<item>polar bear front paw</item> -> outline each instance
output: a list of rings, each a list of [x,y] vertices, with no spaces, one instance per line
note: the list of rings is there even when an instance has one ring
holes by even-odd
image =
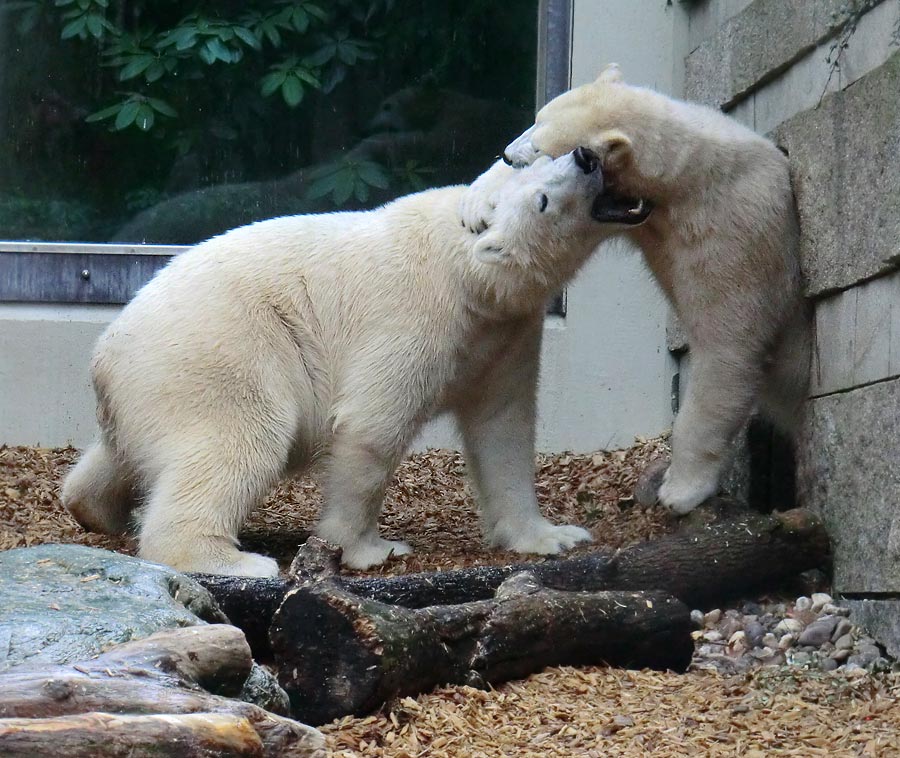
[[[349,568],[360,570],[368,569],[383,563],[392,555],[397,556],[409,554],[413,551],[408,544],[402,541],[392,541],[378,537],[373,539],[362,541],[351,546],[343,546],[342,557],[342,563]]]
[[[683,479],[677,476],[670,476],[673,469],[669,468],[665,474],[663,482],[659,490],[659,504],[680,515],[685,515],[693,510],[704,501],[716,494],[718,487],[717,478],[687,478]]]
[[[458,212],[462,226],[468,231],[475,234],[481,234],[489,227],[496,206],[487,194],[474,184],[465,191],[459,203]]]
[[[515,171],[502,160],[497,160],[488,170],[474,181],[463,193],[458,206],[458,213],[462,226],[472,233],[479,234],[485,231],[491,225],[496,205],[494,198],[495,194]]]
[[[546,555],[555,555],[573,547],[578,543],[594,541],[592,535],[583,528],[572,525],[555,525],[545,519],[525,524],[518,523],[505,528],[501,523],[496,527],[490,541],[492,545],[508,549],[516,552]]]
[[[239,559],[234,563],[227,567],[227,570],[223,572],[234,576],[257,577],[269,578],[278,576],[279,572],[279,568],[277,562],[273,559],[259,554],[248,552],[242,552]]]

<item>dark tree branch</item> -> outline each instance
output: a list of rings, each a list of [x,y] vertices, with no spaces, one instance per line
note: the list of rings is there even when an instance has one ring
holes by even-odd
[[[289,590],[272,623],[271,639],[280,681],[291,697],[294,714],[315,725],[349,713],[360,715],[371,711],[392,697],[420,693],[442,684],[462,683],[478,685],[526,676],[547,666],[600,664],[684,670],[690,662],[693,646],[688,607],[662,592],[567,592],[543,588],[531,574],[519,573],[503,582],[493,599],[411,610],[354,595],[332,579]]]

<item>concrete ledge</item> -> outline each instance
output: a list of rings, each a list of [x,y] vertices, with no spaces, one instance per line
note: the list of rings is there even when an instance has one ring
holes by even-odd
[[[900,468],[897,463],[900,458],[900,378],[809,401],[802,437],[799,478],[801,502],[822,514],[833,543],[835,591],[843,593],[861,593],[900,592]]]
[[[785,2],[781,0],[756,0],[740,13],[724,23],[718,32],[686,57],[685,90],[687,98],[716,107],[727,108],[784,70],[838,30],[843,20],[842,6],[846,5],[845,0],[805,0],[801,2]],[[866,5],[871,7],[890,0],[869,0]]]
[[[94,344],[107,325],[120,310],[116,306],[0,304],[0,443],[51,446],[70,444],[82,446],[93,440],[96,434],[95,403],[89,375],[89,364]]]
[[[900,135],[900,53],[895,51],[886,62],[845,90],[828,96],[819,108],[803,112],[775,129],[775,139],[789,151],[802,230],[801,251],[808,296],[818,296],[848,287],[896,268],[900,261]]]

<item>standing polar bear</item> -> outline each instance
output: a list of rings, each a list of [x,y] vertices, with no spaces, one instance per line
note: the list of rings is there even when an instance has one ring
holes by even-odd
[[[692,356],[690,381],[672,433],[672,460],[658,494],[659,502],[678,513],[687,513],[715,492],[732,440],[756,406],[785,431],[794,427],[806,395],[809,375],[811,332],[809,307],[803,299],[798,248],[799,231],[786,157],[769,141],[716,110],[675,100],[647,89],[624,84],[618,66],[608,66],[595,82],[562,94],[541,109],[533,126],[507,147],[503,158],[515,168],[532,163],[539,156],[558,156],[581,144],[601,154],[606,181],[625,194],[648,199],[656,208],[647,223],[628,232],[674,308],[688,336]],[[464,225],[478,230],[491,223],[494,188],[505,182],[514,169],[500,161],[473,184],[459,206]]]
[[[145,286],[99,339],[91,366],[103,439],[88,450],[63,483],[63,502],[82,525],[100,531],[125,531],[137,496],[147,495],[140,515],[140,555],[184,570],[254,576],[276,575],[276,561],[237,549],[237,529],[280,477],[322,458],[325,507],[317,531],[324,539],[342,546],[345,564],[364,569],[410,548],[379,537],[377,521],[388,479],[421,424],[442,410],[451,410],[459,421],[489,543],[518,551],[551,554],[591,538],[583,528],[550,524],[539,512],[533,481],[535,401],[543,313],[547,302],[576,272],[602,238],[625,228],[615,221],[640,222],[647,213],[628,213],[628,199],[605,191],[597,156],[582,148],[557,159],[542,159],[497,190],[494,224],[480,237],[461,227],[457,211],[463,187],[449,187],[406,197],[374,211],[279,218],[239,228],[184,252]]]

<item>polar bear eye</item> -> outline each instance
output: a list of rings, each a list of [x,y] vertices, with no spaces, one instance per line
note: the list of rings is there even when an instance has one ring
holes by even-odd
[[[539,212],[544,212],[548,205],[548,198],[546,194],[540,193],[538,200]]]

